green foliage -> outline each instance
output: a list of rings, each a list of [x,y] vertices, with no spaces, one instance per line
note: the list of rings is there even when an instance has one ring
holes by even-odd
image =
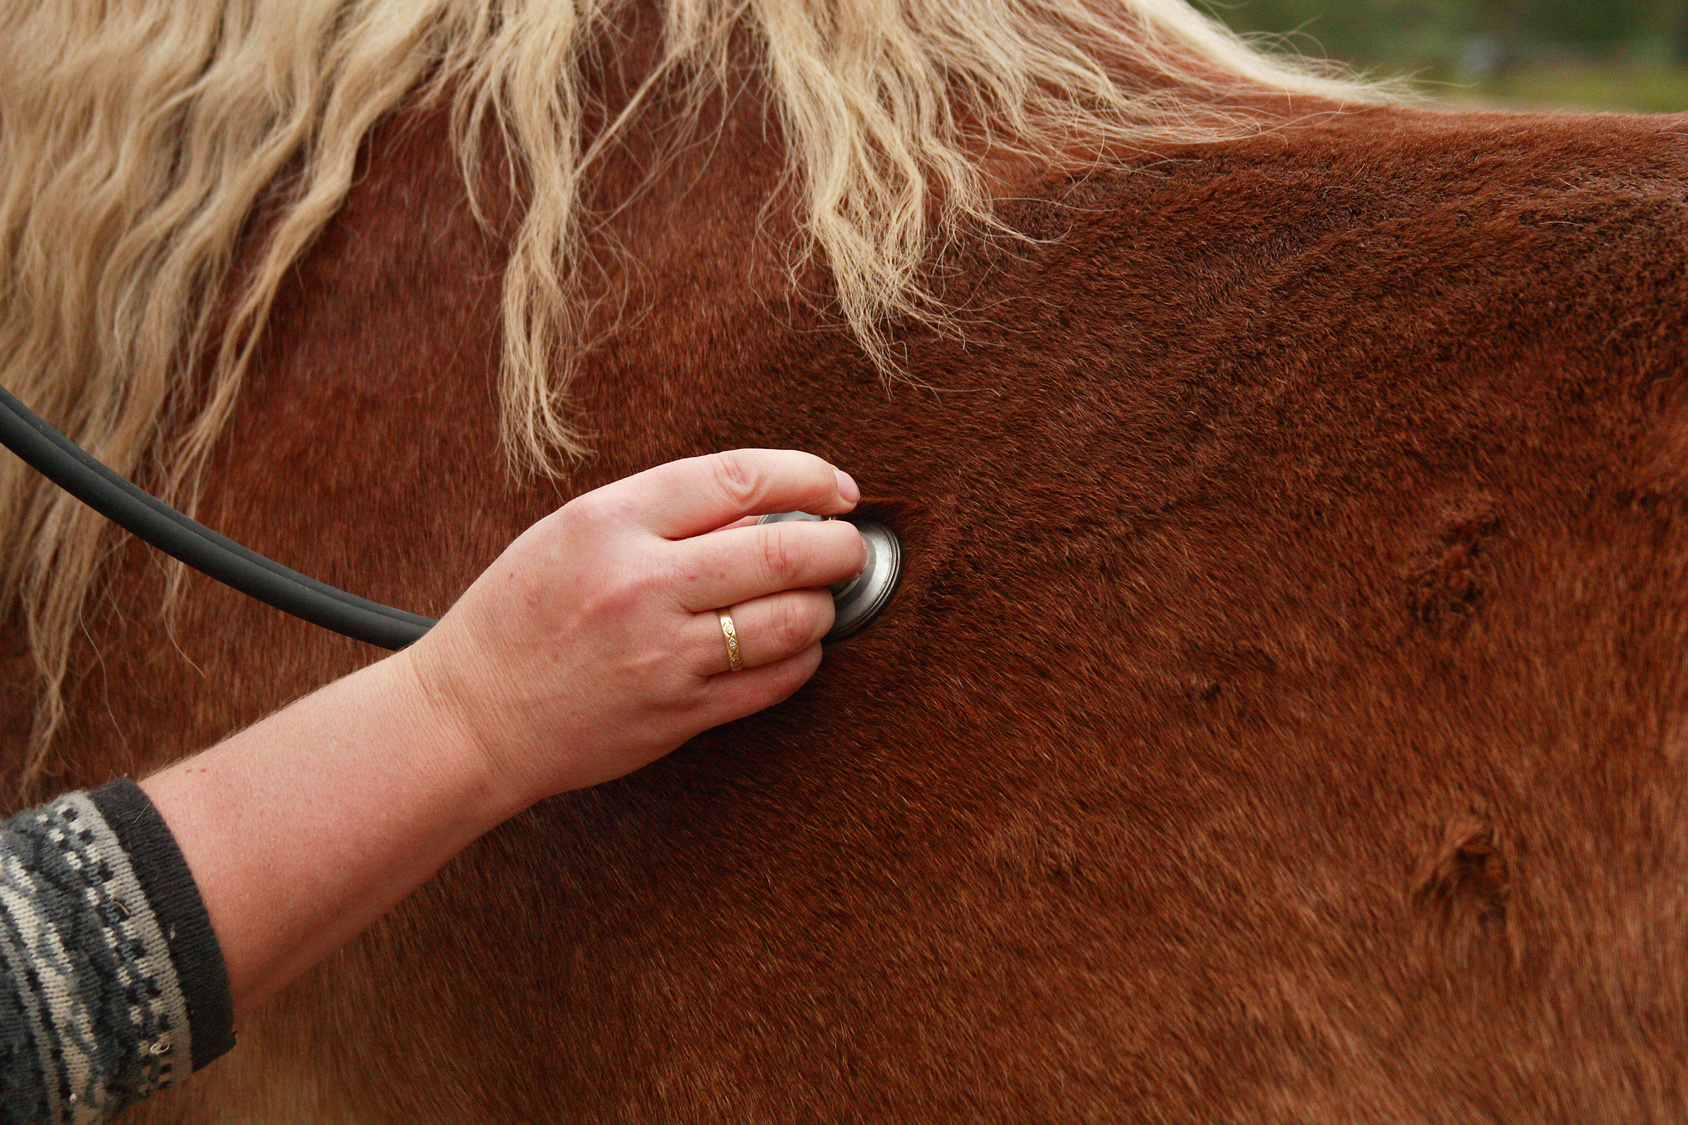
[[[1669,111],[1688,110],[1688,0],[1207,0],[1210,10],[1241,32],[1281,38],[1295,51],[1341,59],[1380,75],[1409,75],[1447,96],[1523,104]]]
[[[1658,113],[1688,112],[1688,69],[1679,66],[1642,63],[1574,63],[1525,65],[1509,68],[1469,88],[1441,92],[1452,100],[1518,107]]]

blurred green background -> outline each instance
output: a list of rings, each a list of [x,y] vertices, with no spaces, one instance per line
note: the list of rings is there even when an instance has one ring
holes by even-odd
[[[1205,0],[1209,10],[1239,31],[1279,35],[1299,53],[1340,59],[1376,76],[1409,76],[1420,89],[1453,102],[1521,107],[1666,112],[1688,111],[1688,0],[1254,0]]]

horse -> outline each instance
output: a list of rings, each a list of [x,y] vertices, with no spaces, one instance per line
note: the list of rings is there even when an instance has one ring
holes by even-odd
[[[1237,39],[1175,0],[619,0],[26,1],[0,11],[0,376],[82,445],[261,553],[358,594],[434,616],[528,523],[577,494],[665,459],[741,445],[805,447],[848,469],[905,546],[903,583],[878,624],[829,650],[816,678],[785,705],[707,734],[626,780],[544,802],[476,843],[389,917],[248,1019],[232,1054],[134,1112],[137,1122],[1081,1120],[1315,1122],[1658,1120],[1684,1114],[1688,730],[1681,657],[1688,628],[1685,132],[1681,118],[1454,113]],[[14,806],[184,756],[377,654],[174,569],[8,464],[0,469],[8,605],[4,765]]]

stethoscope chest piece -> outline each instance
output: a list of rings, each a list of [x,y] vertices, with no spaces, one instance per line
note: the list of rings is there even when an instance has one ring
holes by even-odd
[[[835,607],[835,624],[823,640],[828,642],[846,639],[867,627],[881,614],[892,597],[900,577],[901,565],[900,541],[890,528],[875,520],[848,520],[857,527],[867,547],[868,559],[860,574],[846,582],[830,587]],[[787,512],[761,516],[759,524],[800,521],[822,521],[824,517],[802,512]]]

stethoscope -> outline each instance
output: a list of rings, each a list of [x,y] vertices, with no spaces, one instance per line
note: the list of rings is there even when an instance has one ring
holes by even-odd
[[[111,470],[36,415],[0,386],[0,443],[57,485],[142,540],[204,574],[270,606],[330,630],[390,650],[402,649],[417,640],[435,624],[435,620],[361,598],[281,565],[203,526]],[[856,578],[831,588],[836,608],[835,624],[825,640],[839,640],[860,631],[878,617],[888,603],[901,573],[901,550],[896,534],[878,521],[854,520],[868,548],[868,563]],[[799,511],[762,516],[758,523],[824,518]]]

